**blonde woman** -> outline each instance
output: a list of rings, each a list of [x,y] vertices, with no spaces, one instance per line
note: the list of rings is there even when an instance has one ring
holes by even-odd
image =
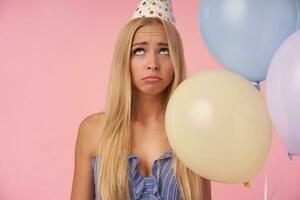
[[[168,200],[211,200],[211,190],[210,181],[199,176],[189,169],[177,158],[170,145],[166,136],[164,121],[165,110],[169,97],[178,85],[184,80],[186,75],[184,57],[181,39],[173,23],[174,18],[163,18],[159,15],[152,17],[148,16],[133,18],[121,31],[116,44],[109,83],[107,103],[105,113],[96,113],[85,118],[80,125],[75,150],[75,166],[71,200],[101,200],[157,199]]]

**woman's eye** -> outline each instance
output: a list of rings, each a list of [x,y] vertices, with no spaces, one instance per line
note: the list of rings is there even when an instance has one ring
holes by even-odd
[[[169,49],[167,48],[163,48],[159,50],[161,51],[160,52],[163,54],[169,54]]]
[[[144,53],[144,49],[142,48],[138,48],[136,49],[132,52],[136,55],[142,55]]]

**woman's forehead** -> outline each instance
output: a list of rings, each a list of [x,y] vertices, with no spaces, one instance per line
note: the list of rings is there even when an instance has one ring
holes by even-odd
[[[151,40],[153,39],[158,40],[162,40],[159,42],[167,42],[167,39],[165,31],[162,25],[160,24],[154,24],[150,25],[147,25],[140,28],[136,31],[133,41],[136,42],[142,42],[145,40]]]

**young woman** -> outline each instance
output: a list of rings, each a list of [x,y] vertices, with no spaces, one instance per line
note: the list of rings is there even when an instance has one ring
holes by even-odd
[[[211,190],[210,181],[199,176],[189,169],[177,158],[170,145],[166,136],[164,124],[165,109],[169,98],[177,86],[184,80],[186,75],[184,57],[181,39],[174,25],[157,17],[140,17],[132,20],[122,29],[117,41],[114,54],[109,85],[108,95],[105,113],[96,113],[85,118],[80,125],[75,151],[75,166],[71,200],[95,199],[110,200],[136,199],[189,200],[211,200]]]

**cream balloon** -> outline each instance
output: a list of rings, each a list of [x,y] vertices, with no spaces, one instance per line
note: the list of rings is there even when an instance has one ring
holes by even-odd
[[[262,167],[268,154],[272,137],[272,126],[263,97],[252,84],[242,77],[230,71],[217,69],[204,71],[195,74],[183,81],[176,89],[170,98],[166,109],[165,124],[168,139],[172,148],[177,156],[186,166],[199,175],[210,180],[226,183],[244,183],[250,181],[258,172]]]

